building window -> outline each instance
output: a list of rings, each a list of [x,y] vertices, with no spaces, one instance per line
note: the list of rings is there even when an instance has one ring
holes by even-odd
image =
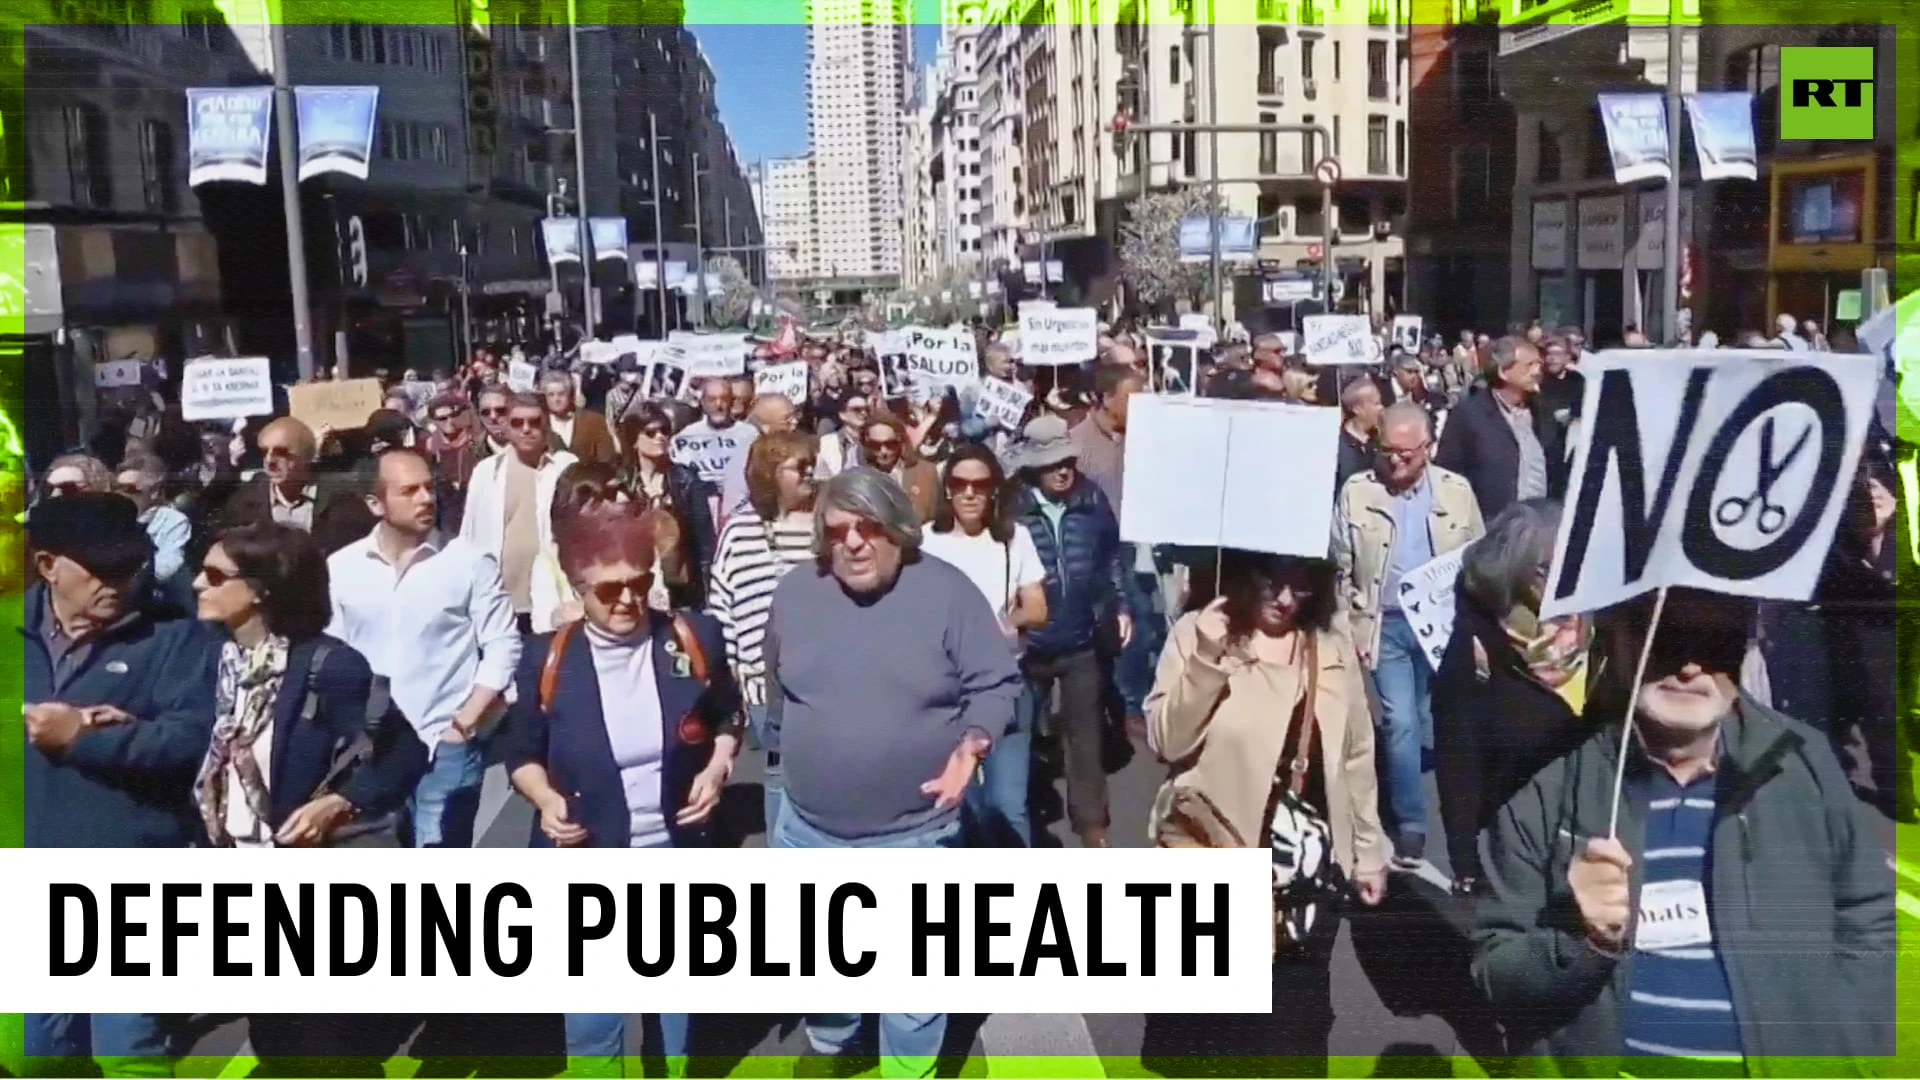
[[[1305,80],[1310,80],[1315,77],[1314,62],[1314,53],[1315,41],[1311,39],[1302,39],[1300,45],[1301,77]]]
[[[70,181],[70,196],[74,205],[107,209],[113,202],[106,116],[93,104],[81,103],[67,106],[64,110],[67,162]]]
[[[347,40],[350,29],[349,24],[335,23],[329,27],[326,49],[326,54],[329,59],[341,60],[347,57],[348,44]]]
[[[1538,125],[1537,146],[1536,183],[1549,183],[1559,181],[1562,177],[1562,162],[1560,141],[1557,134],[1543,122]]]
[[[1262,131],[1259,135],[1259,156],[1258,173],[1263,176],[1271,175],[1278,172],[1277,157],[1278,132]],[[1263,126],[1277,123],[1277,115],[1271,112],[1261,112],[1259,116],[1259,123]]]
[[[1301,161],[1306,168],[1311,169],[1317,162],[1316,153],[1323,154],[1327,152],[1325,147],[1315,147],[1316,137],[1315,132],[1303,131],[1300,136],[1301,142]],[[1301,117],[1301,122],[1304,126],[1311,127],[1315,122],[1315,116],[1311,114],[1306,114]]]
[[[1403,178],[1407,177],[1407,156],[1408,152],[1407,125],[1406,121],[1395,121],[1395,172],[1398,177]]]
[[[217,49],[217,28],[221,23],[217,11],[204,10],[183,10],[180,19],[182,37],[211,50]]]
[[[1488,148],[1484,145],[1456,147],[1453,162],[1453,195],[1456,220],[1467,221],[1480,219],[1491,210],[1491,180]]]
[[[1589,119],[1586,152],[1584,163],[1584,176],[1592,178],[1611,177],[1613,173],[1613,164],[1603,116],[1597,103],[1589,110]]]
[[[368,54],[367,39],[371,28],[361,23],[349,23],[347,29],[348,33],[347,46],[347,58],[354,62],[365,62]]]
[[[1340,115],[1336,114],[1332,120],[1332,135],[1333,155],[1336,159],[1340,157],[1342,152],[1342,128]]]
[[[162,121],[147,120],[142,123],[140,131],[140,153],[144,203],[148,209],[165,213],[173,212],[175,204],[174,173],[174,145],[171,127]]]
[[[1388,118],[1382,115],[1373,115],[1368,117],[1368,147],[1367,151],[1368,165],[1367,170],[1370,175],[1382,175],[1388,172]]]
[[[1387,100],[1390,95],[1390,76],[1388,68],[1388,58],[1387,41],[1367,41],[1368,89],[1369,97],[1374,100]]]

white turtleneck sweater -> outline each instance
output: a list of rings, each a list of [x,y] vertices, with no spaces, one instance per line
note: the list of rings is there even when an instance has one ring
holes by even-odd
[[[593,657],[610,745],[620,773],[630,820],[630,848],[670,847],[671,843],[662,801],[663,758],[663,717],[654,670],[652,636],[646,626],[628,638],[617,638],[596,628],[589,622],[584,626]]]

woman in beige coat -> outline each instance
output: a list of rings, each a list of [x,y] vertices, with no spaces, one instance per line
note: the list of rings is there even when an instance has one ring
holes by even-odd
[[[1348,636],[1335,623],[1334,569],[1329,562],[1228,550],[1223,555],[1221,596],[1176,621],[1146,702],[1150,747],[1170,769],[1153,809],[1150,840],[1158,846],[1265,847],[1278,787],[1304,767],[1299,796],[1329,825],[1331,853],[1363,904],[1376,905],[1385,896],[1387,848],[1378,817],[1373,737],[1357,657]],[[1198,1036],[1184,1023],[1179,1037],[1192,1053],[1323,1057],[1332,1022],[1328,970],[1337,924],[1337,908],[1302,945],[1284,945],[1275,953],[1273,1017],[1217,1017],[1221,1029]]]

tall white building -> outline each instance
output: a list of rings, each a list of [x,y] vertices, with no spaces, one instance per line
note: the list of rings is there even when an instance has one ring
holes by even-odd
[[[769,160],[763,164],[761,189],[761,217],[768,253],[769,276],[775,280],[811,279],[817,272],[817,235],[814,216],[814,174],[812,158],[803,156]]]
[[[936,151],[934,139],[935,102],[938,97],[942,70],[936,65],[919,71],[904,128],[905,162],[902,179],[904,190],[903,227],[902,286],[915,289],[937,278],[939,269],[940,203],[936,181]]]
[[[933,134],[941,229],[938,247],[941,264],[947,268],[979,268],[982,257],[982,149],[979,104],[978,44],[983,5],[979,0],[947,0],[937,69],[942,72],[940,92],[935,105]]]
[[[902,272],[904,132],[912,74],[911,11],[909,0],[804,0],[807,25],[807,95],[816,249],[814,275],[838,280],[890,278],[897,282]]]
[[[1022,124],[1025,102],[1021,79],[1020,28],[1008,16],[1015,5],[1009,0],[991,0],[976,45],[979,86],[979,119],[982,173],[980,186],[982,254],[990,262],[1019,263],[1022,232],[1026,227],[1026,200],[1022,185]]]

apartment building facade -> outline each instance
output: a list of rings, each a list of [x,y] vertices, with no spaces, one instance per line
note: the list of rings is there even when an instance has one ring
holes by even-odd
[[[981,204],[982,256],[991,265],[1012,265],[1020,262],[1021,244],[1027,226],[1025,189],[1022,181],[1025,105],[1020,57],[1020,29],[1007,15],[1018,0],[991,0],[986,8],[976,46],[979,77],[979,123],[982,148]]]
[[[814,170],[810,156],[769,159],[763,166],[762,203],[770,276],[775,283],[785,284],[809,281],[819,276],[818,233],[814,210]]]
[[[824,290],[881,293],[899,288],[902,267],[904,133],[912,76],[911,10],[907,0],[805,0],[808,122],[816,235],[815,274]]]

